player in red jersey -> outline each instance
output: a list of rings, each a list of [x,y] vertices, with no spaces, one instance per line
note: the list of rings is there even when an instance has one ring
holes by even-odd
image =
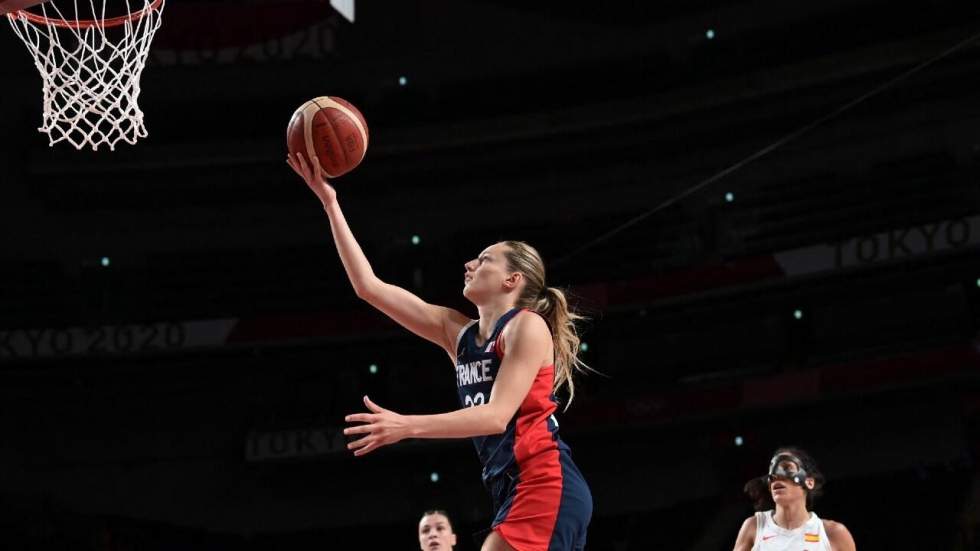
[[[472,438],[484,467],[482,476],[494,505],[494,520],[482,551],[573,551],[583,549],[592,510],[591,492],[557,432],[555,389],[567,387],[570,401],[574,395],[572,373],[585,368],[578,357],[579,339],[573,322],[579,317],[570,311],[562,291],[546,286],[544,266],[539,254],[525,243],[510,241],[493,244],[465,265],[463,295],[476,306],[480,317],[476,321],[453,309],[429,304],[405,289],[385,283],[376,276],[346,222],[334,190],[322,176],[317,162],[310,166],[301,155],[289,157],[288,162],[319,198],[329,219],[333,238],[344,267],[357,295],[407,329],[443,348],[454,362],[461,409],[437,415],[404,415],[382,408],[365,396],[363,401],[370,412],[347,415],[346,422],[358,424],[345,429],[345,434],[358,436],[349,446],[357,457],[407,438]]]

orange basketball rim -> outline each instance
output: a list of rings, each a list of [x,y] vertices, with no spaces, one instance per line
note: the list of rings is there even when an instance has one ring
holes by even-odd
[[[161,25],[165,0],[137,0],[126,2],[115,0],[89,0],[87,6],[80,0],[0,0],[0,15],[6,15],[13,29],[33,57],[43,83],[42,123],[38,130],[48,135],[50,145],[65,141],[80,149],[87,147],[96,150],[104,146],[114,149],[119,140],[132,144],[148,135],[138,103],[140,91],[139,83],[153,37]],[[106,17],[107,9],[120,5],[140,7],[122,14]]]

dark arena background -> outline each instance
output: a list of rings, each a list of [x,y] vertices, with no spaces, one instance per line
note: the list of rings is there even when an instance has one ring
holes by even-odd
[[[544,254],[550,285],[565,287],[585,314],[583,356],[599,373],[582,378],[561,430],[595,495],[588,550],[728,550],[752,507],[741,487],[766,471],[775,447],[796,444],[813,453],[829,481],[815,512],[846,524],[861,550],[976,550],[980,544],[980,391],[980,6],[975,2],[904,3],[880,0],[595,2],[563,3],[494,0],[358,1],[353,24],[325,2],[308,0],[168,1],[140,84],[149,138],[108,151],[77,150],[38,133],[42,104],[39,74],[26,50],[4,22],[0,37],[0,548],[36,550],[199,550],[418,549],[417,524],[424,509],[445,508],[454,518],[461,551],[479,549],[470,535],[489,526],[490,507],[472,445],[466,441],[406,441],[357,459],[344,449],[343,415],[363,410],[362,395],[403,414],[455,410],[455,374],[441,349],[413,336],[356,298],[342,270],[321,205],[285,162],[285,127],[294,109],[313,96],[339,95],[361,108],[372,140],[361,167],[334,181],[348,220],[379,276],[434,302],[477,314],[461,294],[464,263],[497,239],[526,239]]]

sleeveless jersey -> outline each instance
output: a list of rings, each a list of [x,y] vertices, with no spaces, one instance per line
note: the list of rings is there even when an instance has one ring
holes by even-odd
[[[472,439],[483,467],[482,478],[486,481],[533,463],[527,461],[546,451],[567,448],[558,436],[558,424],[553,414],[557,407],[557,400],[553,393],[554,369],[552,365],[540,369],[526,397],[502,434],[473,437]],[[481,345],[477,344],[478,325],[475,319],[462,329],[457,337],[456,356],[457,389],[461,406],[470,407],[483,404],[488,401],[503,358],[501,334],[506,324],[522,310],[514,308],[500,317],[486,342]]]
[[[793,530],[787,530],[777,525],[773,518],[774,511],[756,512],[756,532],[755,543],[751,551],[831,551],[831,546],[822,521],[816,514],[811,512],[809,520],[803,525]]]

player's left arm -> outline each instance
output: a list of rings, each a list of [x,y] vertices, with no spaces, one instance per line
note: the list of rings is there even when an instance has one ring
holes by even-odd
[[[502,335],[507,344],[507,349],[487,403],[447,413],[430,415],[402,415],[380,407],[365,396],[365,404],[371,412],[349,415],[344,419],[349,423],[364,423],[344,429],[345,435],[365,435],[347,445],[357,456],[364,455],[382,446],[392,444],[406,438],[462,438],[500,433],[504,431],[528,393],[540,368],[551,360],[551,334],[546,324],[540,316],[528,313],[521,313],[508,323]]]
[[[852,536],[844,524],[837,522],[824,519],[824,524],[827,535],[830,541],[831,548],[835,551],[856,551],[856,545]]]

